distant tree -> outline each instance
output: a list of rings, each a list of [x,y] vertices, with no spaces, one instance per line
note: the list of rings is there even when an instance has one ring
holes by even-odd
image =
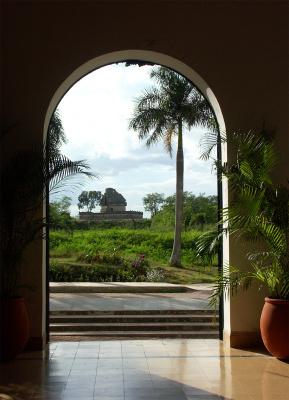
[[[72,229],[74,222],[74,218],[71,217],[69,209],[72,203],[71,198],[67,196],[64,196],[61,200],[57,201],[50,202],[49,209],[50,222],[50,226],[55,229],[59,229],[72,230]]]
[[[204,228],[204,226],[207,220],[206,215],[205,213],[199,213],[195,214],[192,220],[192,223],[200,227],[202,231]]]
[[[89,202],[89,211],[90,211],[96,207],[96,206],[100,204],[101,196],[101,192],[99,191],[90,191],[88,192]]]
[[[161,206],[164,202],[164,194],[156,193],[152,193],[148,194],[143,198],[144,210],[150,212],[152,217],[159,211]]]
[[[80,210],[86,207],[88,212],[89,208],[89,200],[88,193],[87,191],[83,191],[78,197],[78,206],[79,210]]]
[[[70,213],[69,208],[72,204],[72,200],[71,197],[67,196],[63,196],[61,200],[59,201],[55,201],[54,204],[57,205],[59,212],[63,212]]]
[[[161,66],[153,68],[150,76],[157,84],[153,87],[144,91],[143,95],[137,98],[134,113],[129,126],[137,132],[140,139],[145,140],[148,147],[159,141],[163,141],[166,150],[172,156],[172,142],[174,137],[177,137],[176,176],[176,191],[175,224],[174,241],[173,248],[170,260],[170,264],[174,266],[181,266],[181,234],[183,218],[183,180],[184,168],[183,145],[183,128],[186,127],[189,129],[194,126],[203,126],[209,128],[215,129],[215,121],[210,108],[207,102],[194,85],[188,80],[174,71]]]
[[[88,212],[91,212],[96,206],[100,204],[101,196],[101,192],[99,191],[84,191],[79,195],[78,200],[78,206],[79,210],[84,208],[86,207]]]
[[[203,229],[206,224],[210,225],[216,223],[217,219],[217,196],[212,195],[210,196],[205,196],[204,194],[200,194],[197,196],[192,193],[185,191],[183,198],[183,228],[187,229],[194,228],[194,227]],[[157,229],[172,229],[173,216],[175,212],[175,194],[165,198],[158,213],[152,218],[152,226]]]

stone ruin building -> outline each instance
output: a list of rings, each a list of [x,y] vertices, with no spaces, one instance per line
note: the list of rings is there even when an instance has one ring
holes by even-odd
[[[93,212],[79,212],[79,220],[88,222],[89,221],[103,221],[124,220],[128,220],[143,219],[143,213],[138,211],[126,211],[127,202],[123,195],[118,192],[112,188],[106,188],[104,193],[101,198],[100,203],[101,208],[99,213]]]
[[[126,210],[127,203],[124,197],[114,189],[112,188],[107,188],[101,198],[100,202],[101,210],[100,212],[103,213],[122,212],[125,212]]]

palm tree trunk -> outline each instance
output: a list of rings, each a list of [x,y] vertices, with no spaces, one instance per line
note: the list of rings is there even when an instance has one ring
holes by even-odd
[[[182,121],[179,121],[178,128],[178,144],[176,160],[176,191],[175,214],[175,224],[174,241],[173,248],[170,260],[170,265],[177,267],[181,267],[181,235],[182,227],[183,205],[183,191],[184,169],[183,142],[182,137]]]

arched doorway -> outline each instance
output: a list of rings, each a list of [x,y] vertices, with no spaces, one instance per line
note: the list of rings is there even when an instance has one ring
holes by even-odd
[[[207,100],[213,110],[220,132],[225,132],[225,122],[217,99],[210,87],[197,72],[187,65],[176,59],[160,53],[140,50],[126,50],[106,54],[95,58],[82,65],[69,76],[58,88],[51,100],[46,114],[44,128],[44,139],[46,136],[49,122],[51,117],[59,102],[69,89],[78,81],[86,75],[95,70],[104,66],[118,62],[131,61],[142,61],[165,66],[177,72],[185,77],[193,83]],[[227,186],[219,184],[218,188],[219,204],[219,208],[227,205]],[[219,256],[219,264],[221,269],[222,259],[228,260],[228,239],[225,238],[222,252]],[[48,298],[49,294],[48,279],[46,279],[46,330],[48,333]],[[218,148],[218,156],[223,162],[226,161],[226,147]],[[222,336],[223,320],[222,305],[220,305],[220,336]],[[48,253],[46,247],[46,252],[44,265],[47,264]],[[46,278],[48,275],[47,266],[46,268]]]

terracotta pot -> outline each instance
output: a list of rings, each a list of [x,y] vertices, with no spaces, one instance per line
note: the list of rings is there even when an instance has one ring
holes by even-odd
[[[26,306],[23,298],[8,298],[6,299],[0,299],[0,361],[6,361],[15,358],[24,348],[27,343],[29,336],[29,320]]]
[[[281,359],[289,359],[289,300],[273,299],[266,297],[265,302],[261,316],[260,323],[261,335],[265,346],[270,353],[274,356]]]

